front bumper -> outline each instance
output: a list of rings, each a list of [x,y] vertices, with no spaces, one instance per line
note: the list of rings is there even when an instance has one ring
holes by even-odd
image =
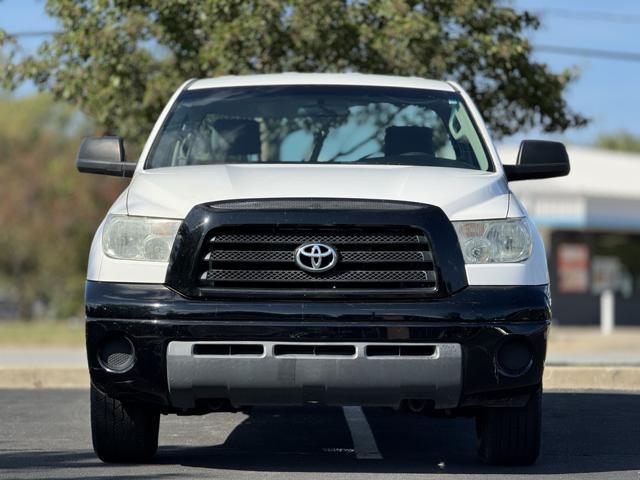
[[[438,408],[452,408],[458,405],[462,381],[462,354],[460,344],[436,344],[320,342],[316,343],[288,342],[209,342],[173,341],[168,344],[167,359],[167,377],[170,403],[177,408],[195,408],[197,400],[226,398],[234,405],[300,405],[311,403],[330,405],[396,405],[404,399],[428,399]],[[418,352],[414,353],[406,347],[418,348]],[[257,353],[244,353],[248,347]],[[401,348],[407,355],[397,355]],[[207,346],[210,350],[201,352]]]
[[[87,282],[86,295],[88,359],[92,382],[101,390],[113,396],[158,404],[166,411],[189,410],[198,400],[226,398],[239,405],[268,403],[293,404],[312,402],[335,404],[378,404],[391,405],[408,398],[430,399],[437,408],[494,404],[511,404],[526,400],[527,393],[541,384],[546,348],[546,338],[551,308],[545,286],[493,287],[468,287],[448,297],[425,300],[384,302],[290,301],[212,301],[188,299],[162,285],[126,284]],[[119,374],[106,371],[97,360],[101,343],[115,335],[125,335],[135,347],[136,362],[131,370]],[[303,356],[276,358],[272,350],[275,344],[307,345],[353,344],[356,353],[347,358],[307,358]],[[507,340],[522,339],[530,348],[532,360],[527,370],[517,376],[503,372],[496,361],[497,352]],[[221,358],[217,355],[193,355],[193,343],[251,343],[264,346],[261,358]],[[365,347],[371,345],[433,345],[435,354],[428,358],[365,358]]]

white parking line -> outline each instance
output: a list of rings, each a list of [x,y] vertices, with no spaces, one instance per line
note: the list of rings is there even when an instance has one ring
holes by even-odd
[[[374,436],[361,407],[355,406],[344,406],[343,410],[345,418],[349,427],[357,459],[381,459],[383,458],[377,446]]]

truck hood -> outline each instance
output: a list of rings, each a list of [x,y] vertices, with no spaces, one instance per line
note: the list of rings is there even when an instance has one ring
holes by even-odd
[[[378,165],[302,165],[268,164],[228,165],[185,166],[140,170],[134,175],[127,194],[127,210],[130,215],[175,218],[184,218],[194,205],[221,200],[259,198],[349,198],[409,201],[435,205],[443,209],[451,220],[506,218],[509,204],[509,191],[502,174],[454,168]]]

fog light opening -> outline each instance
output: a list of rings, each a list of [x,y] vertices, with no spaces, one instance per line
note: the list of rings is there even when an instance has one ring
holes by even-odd
[[[407,406],[409,410],[413,413],[422,413],[425,409],[427,406],[427,401],[422,399],[411,399],[407,400]]]
[[[496,354],[496,359],[499,370],[504,376],[516,377],[525,374],[531,367],[533,363],[533,352],[530,344],[526,339],[519,337],[513,337],[505,340],[499,348]]]
[[[97,356],[99,364],[106,370],[113,373],[123,373],[129,371],[134,365],[136,360],[134,347],[131,341],[126,336],[120,336],[110,337],[103,340],[99,348]]]

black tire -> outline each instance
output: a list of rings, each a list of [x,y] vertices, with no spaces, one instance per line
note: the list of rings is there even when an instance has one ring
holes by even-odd
[[[142,463],[149,462],[155,454],[158,446],[159,416],[158,410],[148,405],[128,403],[124,403],[101,392],[92,385],[90,397],[91,407],[91,421],[93,448],[97,456],[103,461],[109,463]]]
[[[478,441],[478,454],[484,462],[494,465],[516,465],[521,466],[533,464],[539,456],[541,441],[541,412],[542,391],[540,387],[530,398],[527,404],[523,407],[494,408],[486,407],[481,409],[476,418],[476,425]]]

